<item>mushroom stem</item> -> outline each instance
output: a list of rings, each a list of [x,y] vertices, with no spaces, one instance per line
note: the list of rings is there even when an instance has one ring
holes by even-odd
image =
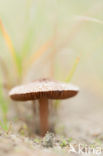
[[[40,98],[39,102],[39,106],[40,118],[40,125],[41,135],[44,136],[48,130],[49,129],[48,118],[49,109],[48,108],[48,99],[46,98]]]

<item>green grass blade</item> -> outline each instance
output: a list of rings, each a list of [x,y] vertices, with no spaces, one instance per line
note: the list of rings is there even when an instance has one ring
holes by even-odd
[[[5,130],[9,129],[7,127],[7,118],[8,106],[7,101],[6,101],[4,96],[3,93],[3,85],[1,79],[0,80],[0,107],[2,114],[2,121],[0,121],[0,126]]]
[[[34,35],[34,33],[31,27],[30,30],[29,30],[25,40],[24,41],[23,47],[21,51],[21,56],[23,60],[31,50],[33,37]]]
[[[77,57],[74,63],[70,72],[69,73],[69,74],[66,79],[65,82],[70,82],[77,68],[77,66],[79,62],[80,58],[79,60],[79,57]]]
[[[3,95],[3,86],[1,80],[0,81],[0,106],[2,110],[3,114],[7,114],[8,108],[7,103]]]

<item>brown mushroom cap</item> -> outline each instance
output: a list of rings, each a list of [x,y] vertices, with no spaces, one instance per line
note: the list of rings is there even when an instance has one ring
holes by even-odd
[[[33,100],[37,99],[44,98],[44,97],[48,99],[64,99],[69,98],[75,96],[78,92],[79,91],[78,87],[75,86],[71,84],[66,83],[62,83],[58,81],[54,81],[47,79],[40,79],[42,80],[37,80],[28,84],[24,85],[18,86],[12,89],[9,94],[10,96],[13,100],[22,101]]]

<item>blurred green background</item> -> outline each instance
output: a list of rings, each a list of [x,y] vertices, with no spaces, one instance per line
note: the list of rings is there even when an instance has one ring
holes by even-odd
[[[0,0],[0,87],[0,101],[1,109],[4,115],[4,122],[6,117],[7,111],[7,107],[9,102],[8,96],[8,92],[10,88],[18,84],[28,82],[35,79],[43,77],[50,77],[55,79],[64,81],[67,79],[81,87],[81,91],[86,89],[86,91],[82,93],[86,95],[84,99],[89,99],[85,102],[88,106],[95,101],[94,97],[98,98],[98,103],[102,104],[103,102],[103,63],[103,0],[77,0],[79,1],[71,0],[16,0],[18,1],[10,0]],[[88,96],[88,92],[92,92],[92,96]],[[79,98],[83,98],[80,95]]]

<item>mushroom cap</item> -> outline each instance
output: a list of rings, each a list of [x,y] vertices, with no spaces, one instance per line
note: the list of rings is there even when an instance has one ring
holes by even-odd
[[[41,80],[37,80],[33,82],[23,85],[18,86],[12,89],[11,90],[9,93],[10,96],[13,100],[22,101],[34,100],[42,98],[53,99],[64,99],[69,98],[74,96],[78,93],[79,89],[78,87],[71,84],[59,82],[60,81],[55,81],[48,79],[39,79]]]

